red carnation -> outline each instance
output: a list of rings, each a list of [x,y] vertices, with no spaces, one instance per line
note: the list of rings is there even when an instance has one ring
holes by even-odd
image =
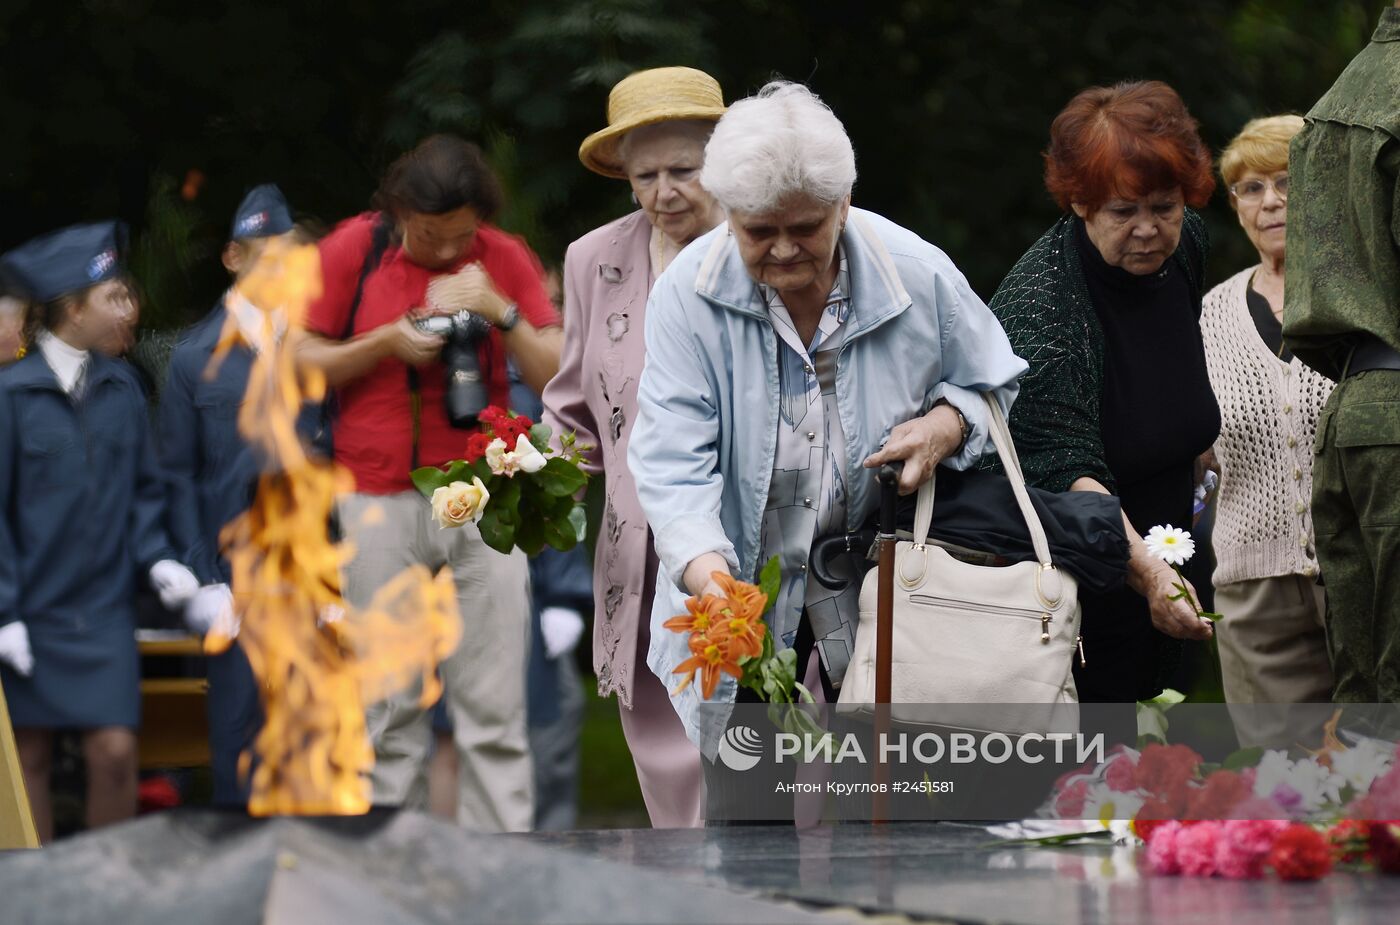
[[[1377,869],[1389,873],[1400,874],[1400,820],[1370,823],[1369,842],[1369,856]]]
[[[1186,813],[1187,817],[1197,820],[1218,820],[1228,818],[1232,809],[1250,796],[1250,789],[1244,779],[1237,773],[1227,770],[1218,770],[1207,777],[1203,786],[1190,791]]]
[[[1197,769],[1202,760],[1201,756],[1187,746],[1150,744],[1144,748],[1134,772],[1134,779],[1137,786],[1171,806],[1173,818],[1184,814],[1190,794],[1189,783],[1195,779]]]
[[[1171,820],[1155,818],[1145,818],[1140,815],[1132,821],[1132,829],[1137,836],[1145,842],[1150,841],[1152,833]]]
[[[1132,755],[1125,752],[1121,752],[1108,762],[1104,772],[1104,781],[1111,790],[1117,792],[1128,792],[1136,788],[1135,780],[1136,762]]]
[[[1090,780],[1080,777],[1059,793],[1055,798],[1053,806],[1056,817],[1062,819],[1074,819],[1080,817],[1084,809]]]
[[[468,463],[473,463],[483,458],[487,448],[494,438],[490,434],[477,432],[468,437],[464,458]]]
[[[1305,824],[1293,823],[1279,835],[1267,858],[1267,864],[1283,880],[1316,880],[1326,875],[1332,869],[1332,854],[1327,839],[1319,832]]]
[[[1333,826],[1327,833],[1328,840],[1333,852],[1334,860],[1338,863],[1348,863],[1359,862],[1365,858],[1370,838],[1371,823],[1364,820],[1344,819]]]
[[[485,408],[478,417],[480,422],[494,431],[498,431],[501,426],[510,420],[508,413],[498,406],[490,405]]]

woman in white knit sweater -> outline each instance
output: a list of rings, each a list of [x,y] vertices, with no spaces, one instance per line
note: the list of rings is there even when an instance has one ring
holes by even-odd
[[[1281,322],[1284,303],[1284,255],[1289,140],[1304,126],[1300,116],[1288,115],[1251,120],[1221,155],[1221,172],[1241,226],[1260,255],[1260,262],[1211,289],[1204,300],[1201,322],[1209,375],[1221,409],[1222,427],[1215,449],[1222,472],[1212,541],[1217,562],[1214,578],[1216,609],[1226,615],[1218,636],[1226,701],[1233,703],[1328,702],[1332,683],[1324,629],[1325,599],[1318,572],[1310,511],[1312,446],[1317,419],[1333,383],[1295,359],[1283,344]]]

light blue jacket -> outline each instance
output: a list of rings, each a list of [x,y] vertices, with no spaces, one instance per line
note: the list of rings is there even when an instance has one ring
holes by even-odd
[[[638,394],[638,418],[630,442],[629,461],[661,564],[651,618],[648,665],[669,689],[679,683],[672,670],[688,656],[686,636],[662,628],[662,621],[685,611],[682,575],[688,563],[705,552],[720,552],[740,579],[753,581],[759,569],[760,533],[776,447],[779,407],[778,340],[759,289],[747,272],[727,223],[687,246],[652,288],[645,317],[646,360]],[[841,240],[850,270],[851,308],[836,373],[837,403],[846,439],[848,529],[858,528],[879,505],[875,471],[861,468],[863,460],[881,446],[893,427],[925,413],[943,397],[961,411],[971,431],[963,451],[944,464],[964,470],[989,447],[985,407],[977,392],[992,390],[1008,412],[1027,364],[1015,355],[998,322],[943,251],[878,215],[852,208]],[[727,708],[701,710],[699,678],[672,701],[691,739],[712,757],[729,712]],[[737,685],[725,675],[710,703],[731,704]]]

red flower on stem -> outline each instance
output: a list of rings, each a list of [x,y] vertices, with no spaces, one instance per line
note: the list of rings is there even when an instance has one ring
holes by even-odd
[[[1231,810],[1251,795],[1249,786],[1241,775],[1229,770],[1218,770],[1208,776],[1202,787],[1189,792],[1186,816],[1196,820],[1221,820],[1229,817]]]
[[[482,432],[472,434],[468,438],[464,458],[466,462],[473,463],[483,458],[487,447],[494,438],[489,434]]]
[[[1331,849],[1327,840],[1320,832],[1307,825],[1296,823],[1289,825],[1278,837],[1268,855],[1266,864],[1283,880],[1317,880],[1329,873],[1333,863]]]
[[[1371,823],[1365,820],[1343,819],[1334,825],[1326,834],[1333,853],[1334,859],[1337,863],[1352,863],[1364,860],[1368,850],[1371,833]]]
[[[1136,785],[1172,808],[1172,817],[1179,817],[1185,813],[1190,795],[1189,785],[1195,779],[1198,767],[1203,760],[1199,754],[1185,745],[1162,745],[1153,743],[1144,747],[1134,772],[1134,778]]]
[[[1379,871],[1400,875],[1400,820],[1370,822],[1369,841],[1369,858]]]

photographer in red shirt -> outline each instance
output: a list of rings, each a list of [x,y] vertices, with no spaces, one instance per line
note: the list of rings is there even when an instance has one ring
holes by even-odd
[[[500,184],[476,146],[448,134],[429,137],[390,166],[368,212],[345,221],[320,243],[324,293],[310,308],[300,358],[323,371],[338,406],[331,429],[335,458],[353,474],[357,488],[337,502],[340,522],[356,553],[342,575],[346,600],[365,608],[379,589],[412,564],[453,569],[463,626],[462,643],[440,667],[459,757],[458,822],[478,831],[522,831],[531,828],[533,801],[526,721],[524,672],[530,628],[527,558],[517,550],[507,557],[485,546],[473,524],[442,531],[430,520],[428,503],[410,483],[410,470],[461,457],[476,414],[487,404],[508,405],[507,356],[513,358],[525,382],[539,392],[558,369],[562,336],[558,314],[545,293],[540,262],[523,241],[488,224],[501,205]],[[425,806],[425,770],[431,746],[430,716],[410,693],[370,706],[366,719],[376,752],[372,791],[375,804]]]

